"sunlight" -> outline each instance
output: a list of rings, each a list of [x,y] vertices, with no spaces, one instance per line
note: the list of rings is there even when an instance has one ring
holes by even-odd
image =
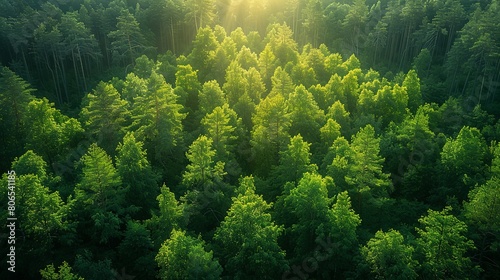
[[[268,0],[232,0],[228,5],[222,20],[222,26],[229,32],[233,30],[238,27],[246,26],[250,26],[253,30],[259,30],[261,27],[263,18],[268,5]]]

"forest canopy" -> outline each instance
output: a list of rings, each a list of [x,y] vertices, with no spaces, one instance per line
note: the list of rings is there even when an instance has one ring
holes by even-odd
[[[412,0],[275,0],[206,0],[20,1],[0,0],[0,125],[1,217],[5,221],[14,216],[8,206],[15,197],[15,244],[11,243],[7,226],[0,234],[3,264],[8,263],[14,244],[16,277],[24,279],[453,279],[489,279],[500,273],[500,105],[496,95],[500,90],[500,9],[498,0],[465,1],[455,0],[420,1]],[[10,279],[14,274],[2,266],[1,279]]]

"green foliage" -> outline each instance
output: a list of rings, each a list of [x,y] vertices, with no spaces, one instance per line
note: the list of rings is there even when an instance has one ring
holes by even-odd
[[[199,76],[201,81],[204,81],[206,76],[210,73],[213,64],[214,58],[214,53],[218,46],[213,30],[210,27],[200,26],[204,28],[198,29],[196,36],[193,42],[193,49],[188,56],[188,60],[189,64],[199,71]],[[191,1],[194,2],[207,2],[206,0],[204,1]],[[177,84],[179,86],[183,86],[178,84]]]
[[[161,192],[156,198],[158,205],[158,211],[154,211],[151,218],[146,221],[146,225],[151,229],[153,241],[156,249],[168,238],[170,233],[173,229],[178,228],[183,225],[182,216],[182,208],[179,204],[174,195],[165,184],[161,188]]]
[[[494,177],[483,185],[476,187],[469,192],[469,201],[464,203],[464,215],[467,223],[472,230],[470,231],[475,233],[472,237],[480,253],[479,263],[483,269],[488,270],[487,276],[495,273],[495,269],[493,269],[497,264],[496,258],[498,258],[500,242],[500,220],[497,214],[500,207],[500,203],[498,199],[500,194],[499,181],[498,177]]]
[[[150,237],[150,233],[142,224],[132,221],[127,222],[127,229],[124,234],[124,238],[118,247],[118,252],[119,258],[123,264],[127,269],[126,273],[136,277],[151,278],[155,276],[154,271],[156,268],[154,261],[155,254],[153,251],[153,243]]]
[[[441,160],[444,170],[443,179],[448,180],[447,184],[443,184],[442,191],[449,195],[452,191],[460,202],[465,199],[469,189],[471,187],[478,183],[484,183],[485,164],[484,164],[487,147],[483,137],[478,129],[464,126],[455,139],[448,139],[444,145],[441,154]]]
[[[287,106],[290,113],[290,117],[291,125],[289,131],[291,135],[301,134],[309,142],[317,142],[319,139],[318,131],[325,121],[324,111],[320,110],[311,93],[306,90],[303,85],[296,87],[294,92],[290,94],[289,98],[287,101]]]
[[[83,124],[86,131],[95,137],[98,141],[109,154],[114,154],[117,145],[124,135],[124,127],[128,122],[129,115],[127,102],[121,99],[119,92],[115,89],[113,85],[104,82],[100,82],[91,94],[90,92],[84,100],[82,109],[80,115]]]
[[[71,272],[72,268],[70,267],[66,261],[65,261],[58,267],[57,271],[53,264],[48,265],[45,269],[39,271],[42,277],[42,279],[47,280],[83,280],[85,279]]]
[[[220,279],[222,269],[217,260],[213,259],[213,252],[205,249],[205,242],[200,237],[194,238],[188,235],[183,231],[174,229],[170,235],[171,237],[163,243],[155,259],[160,269],[158,276],[161,279]]]
[[[415,271],[418,263],[412,257],[414,249],[409,245],[404,244],[404,237],[397,231],[392,229],[387,232],[379,231],[376,232],[375,236],[368,241],[367,245],[361,248],[361,253],[363,257],[363,261],[370,269],[371,275],[376,279],[416,279],[418,275]]]
[[[95,144],[91,144],[88,151],[81,159],[82,171],[81,178],[75,189],[75,198],[78,210],[84,213],[79,217],[80,223],[79,227],[82,227],[87,230],[86,226],[91,225],[92,234],[96,235],[99,243],[107,243],[110,239],[120,236],[119,226],[122,222],[120,216],[124,214],[128,211],[124,203],[124,195],[126,190],[122,185],[122,181],[120,176],[113,164],[110,156],[102,149]]]
[[[76,273],[86,279],[106,280],[115,278],[115,273],[111,267],[111,260],[107,259],[96,261],[94,261],[92,253],[88,251],[84,251],[83,254],[77,254],[73,267]]]
[[[117,148],[116,167],[118,173],[127,189],[127,193],[125,195],[125,203],[128,205],[133,205],[139,207],[139,212],[134,217],[141,219],[146,219],[149,215],[150,209],[154,208],[153,202],[158,194],[158,176],[154,173],[150,164],[146,158],[146,151],[143,150],[143,143],[136,140],[133,134],[128,133],[124,138],[122,143],[119,144]]]
[[[283,229],[283,228],[274,224],[268,212],[271,206],[264,201],[262,197],[255,194],[252,179],[244,178],[241,185],[242,191],[237,197],[233,198],[233,202],[224,220],[215,232],[214,239],[220,249],[219,253],[224,266],[225,274],[240,279],[256,278],[261,279],[275,279],[281,275],[288,267],[285,257],[285,253],[279,246],[277,240]]]
[[[316,242],[318,242],[325,239],[333,243],[331,248],[329,248],[330,260],[332,263],[329,268],[334,276],[338,276],[347,271],[357,253],[359,245],[358,242],[357,230],[361,222],[359,215],[355,213],[351,206],[351,200],[347,192],[345,191],[337,195],[335,204],[333,206],[329,211],[329,224],[322,224],[317,230],[318,238],[317,236]]]
[[[216,107],[224,105],[226,101],[225,93],[221,89],[219,85],[214,79],[203,84],[203,88],[202,89],[199,96],[199,110],[202,115],[205,115],[212,112]]]
[[[186,171],[183,175],[183,183],[194,187],[201,186],[212,183],[212,182],[221,180],[224,173],[224,162],[214,162],[213,158],[216,153],[212,148],[213,140],[202,135],[192,143],[186,155],[186,156],[190,163],[186,166]]]
[[[1,157],[9,161],[3,163],[2,167],[5,171],[10,160],[11,160],[20,153],[20,149],[24,140],[24,122],[28,107],[29,102],[33,99],[32,93],[34,90],[29,87],[29,84],[7,67],[1,67],[0,72],[0,126],[5,136],[0,139],[1,146],[6,148],[0,152]]]
[[[0,64],[9,66],[0,68],[0,169],[16,171],[16,258],[18,278],[77,278],[94,279],[135,278],[285,278],[289,279],[396,278],[495,278],[499,273],[497,188],[500,169],[498,106],[499,64],[498,1],[361,1],[278,0],[274,1],[182,0],[92,1],[3,1],[0,5]],[[438,209],[452,204],[457,218],[448,209],[423,216],[415,241],[413,228],[427,209]],[[9,188],[0,190],[0,202],[7,205]],[[9,270],[2,270],[0,279],[8,279]],[[9,211],[1,211],[0,216],[6,219]],[[63,260],[71,260],[74,271]],[[168,251],[168,261],[160,256]],[[9,244],[0,245],[7,253]]]
[[[477,277],[478,269],[466,255],[467,252],[475,248],[473,242],[465,237],[464,234],[467,230],[466,224],[450,214],[451,207],[447,207],[441,211],[428,210],[428,215],[419,219],[421,226],[416,229],[419,235],[417,239],[418,248],[423,253],[422,266],[420,275],[426,277],[435,279],[450,278]]]
[[[280,93],[274,96],[269,96],[256,106],[256,111],[252,119],[254,126],[252,132],[252,137],[251,142],[253,150],[255,154],[256,160],[259,164],[258,171],[265,174],[271,166],[278,163],[278,155],[288,139],[288,131],[290,124],[290,118],[287,112],[287,105],[285,99]]]
[[[71,144],[83,134],[83,130],[80,124],[76,119],[65,116],[60,111],[53,108],[54,104],[49,103],[47,98],[32,100],[28,105],[25,122],[26,126],[26,148],[31,149],[44,156],[51,165],[56,161],[61,154],[67,153]]]
[[[300,134],[291,138],[286,150],[281,152],[280,153],[280,163],[276,171],[276,176],[281,184],[282,185],[287,182],[293,182],[297,184],[304,173],[308,172],[312,172],[316,171],[317,167],[313,164],[311,164],[310,159],[311,155],[310,150],[310,143],[305,142]]]
[[[350,188],[351,192],[361,194],[368,192],[374,197],[387,195],[392,185],[389,179],[389,174],[383,172],[382,167],[384,160],[379,154],[380,152],[380,139],[375,137],[375,133],[374,128],[370,125],[363,128],[353,137],[351,145],[352,152],[351,157],[351,163],[345,179]],[[359,199],[357,203],[362,203]]]
[[[171,154],[173,149],[183,144],[183,127],[182,120],[187,116],[181,112],[182,106],[177,103],[177,97],[174,93],[171,86],[165,83],[164,78],[153,72],[149,81],[149,94],[136,97],[132,108],[133,120],[131,128],[139,141],[144,142],[150,158],[165,165],[167,155]]]
[[[295,260],[299,261],[306,256],[311,254],[315,246],[315,241],[318,236],[318,229],[327,227],[330,223],[329,216],[329,211],[330,199],[328,198],[327,181],[318,174],[310,173],[305,173],[297,186],[289,191],[289,194],[284,197],[284,211],[294,216],[288,218],[291,224],[285,223],[291,234],[295,243],[293,254]]]
[[[228,163],[234,159],[234,150],[238,136],[238,132],[241,128],[242,125],[241,120],[233,110],[225,103],[223,106],[217,107],[210,113],[205,116],[201,121],[204,131],[208,137],[212,139],[212,144],[216,152],[215,159],[221,161]]]
[[[111,45],[112,49],[113,59],[125,64],[134,64],[135,59],[147,49],[145,40],[138,23],[134,16],[127,10],[122,10],[120,15],[117,19],[116,30],[109,33],[108,37],[112,39]]]

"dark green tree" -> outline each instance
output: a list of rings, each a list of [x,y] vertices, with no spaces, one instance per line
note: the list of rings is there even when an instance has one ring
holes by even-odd
[[[256,112],[252,119],[254,126],[253,126],[251,142],[253,151],[255,155],[255,162],[259,164],[256,168],[260,174],[267,174],[272,165],[278,164],[279,156],[279,152],[285,147],[286,142],[289,138],[288,131],[290,124],[290,120],[285,99],[282,94],[278,94],[265,98],[256,108]]]
[[[128,133],[117,147],[116,166],[117,171],[127,189],[125,200],[126,205],[138,207],[137,212],[131,217],[142,220],[150,217],[150,210],[154,208],[154,199],[159,195],[158,179],[146,157],[146,151],[144,151],[142,142],[136,140],[132,133]]]
[[[140,28],[139,24],[133,14],[132,14],[127,10],[122,10],[120,15],[117,19],[116,30],[109,33],[108,37],[112,40],[111,44],[113,60],[123,65],[134,64],[136,58],[143,54],[147,49],[146,41]]]
[[[363,258],[362,264],[359,266],[368,266],[370,273],[370,275],[376,279],[416,279],[417,277],[416,269],[418,264],[413,258],[413,253],[414,249],[409,245],[404,244],[404,237],[397,230],[391,230],[384,232],[380,230],[376,232],[375,236],[368,241],[367,245],[361,248],[361,254]]]
[[[94,92],[88,94],[82,103],[83,107],[80,113],[80,117],[86,132],[90,133],[105,150],[109,154],[113,155],[117,145],[124,135],[124,127],[127,125],[129,116],[127,101],[121,99],[119,92],[115,89],[113,85],[101,81],[93,91]]]
[[[415,228],[420,236],[417,238],[418,250],[423,254],[421,271],[419,273],[420,276],[432,279],[457,278],[469,277],[474,278],[478,275],[479,268],[472,263],[471,259],[467,256],[467,252],[475,248],[474,243],[464,235],[467,231],[467,225],[448,212],[452,211],[452,207],[447,207],[440,211],[428,210],[428,215],[419,219],[420,227]]]

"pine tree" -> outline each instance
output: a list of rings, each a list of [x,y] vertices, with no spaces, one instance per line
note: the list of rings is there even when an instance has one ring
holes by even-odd
[[[123,216],[129,211],[124,204],[124,196],[126,189],[122,187],[122,181],[116,169],[113,165],[111,158],[106,152],[94,143],[89,148],[86,154],[81,158],[80,163],[82,167],[81,179],[75,189],[75,214],[79,215],[79,227],[82,233],[86,233],[94,239],[97,237],[97,242],[102,244],[108,243],[112,238],[116,238],[120,236],[120,228]]]
[[[254,126],[253,126],[251,142],[253,150],[255,154],[255,162],[258,163],[258,172],[261,174],[267,174],[272,165],[277,165],[279,158],[279,153],[285,146],[285,144],[288,139],[288,131],[290,124],[289,113],[288,115],[285,99],[281,94],[277,94],[274,96],[269,96],[262,101],[256,108],[256,111],[252,119]]]
[[[214,260],[212,251],[207,251],[205,243],[200,237],[196,238],[187,235],[185,231],[173,229],[169,239],[164,242],[155,258],[160,270],[157,276],[161,279],[219,279],[223,269],[215,258]]]
[[[125,197],[125,204],[138,207],[138,212],[132,217],[142,220],[146,218],[150,215],[150,211],[153,207],[154,200],[160,192],[157,183],[158,179],[146,157],[146,151],[143,150],[143,143],[136,140],[132,133],[128,133],[124,138],[122,143],[117,146],[116,168],[118,173],[122,179],[127,190]]]
[[[219,227],[215,232],[214,239],[217,243],[217,246],[221,248],[219,252],[226,274],[236,278],[275,279],[281,275],[288,267],[285,258],[285,253],[278,245],[278,238],[283,229],[274,224],[268,212],[271,206],[265,202],[261,196],[255,194],[255,189],[252,177],[247,177],[242,179],[240,188],[243,190],[237,197],[233,198],[233,203],[226,216]]]
[[[119,92],[109,83],[100,82],[92,93],[87,94],[83,102],[83,106],[80,115],[83,125],[87,132],[97,139],[98,144],[102,146],[108,154],[113,155],[119,141],[123,138],[124,132],[124,127],[128,124],[129,113],[126,101],[121,99]]]
[[[465,223],[457,219],[456,217],[449,213],[453,208],[447,207],[441,211],[428,210],[428,215],[419,219],[421,226],[416,229],[419,235],[417,239],[417,243],[423,255],[422,269],[419,275],[429,278],[437,279],[450,278],[477,277],[478,269],[466,255],[467,252],[475,248],[474,243],[463,235],[467,232],[467,227]]]

